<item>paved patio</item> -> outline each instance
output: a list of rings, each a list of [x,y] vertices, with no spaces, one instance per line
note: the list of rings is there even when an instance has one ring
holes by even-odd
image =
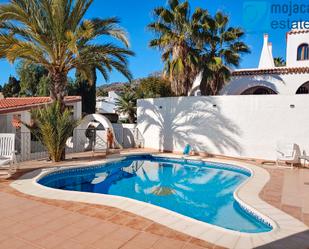
[[[83,248],[95,249],[102,248],[106,249],[121,248],[138,248],[142,249],[150,248],[167,249],[180,248],[184,249],[215,248],[222,248],[215,245],[178,232],[149,220],[116,208],[89,204],[43,199],[23,194],[11,188],[9,183],[24,173],[36,168],[51,166],[55,164],[37,161],[22,164],[22,170],[9,179],[0,181],[0,248],[38,248],[53,249],[72,248],[76,249]],[[272,166],[264,166],[271,175],[271,180],[265,187],[261,193],[261,197],[270,204],[281,209],[309,225],[309,169],[279,169]],[[81,164],[86,161],[95,160],[100,156],[92,157],[88,154],[82,154],[71,157],[65,164]],[[309,234],[297,235],[302,242],[308,240],[309,249]],[[262,248],[283,248],[282,243],[270,245]],[[250,162],[260,165],[260,162]]]

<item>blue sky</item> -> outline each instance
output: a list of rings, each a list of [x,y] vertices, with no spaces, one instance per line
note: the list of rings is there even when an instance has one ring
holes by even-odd
[[[143,77],[148,75],[153,72],[162,70],[162,64],[159,51],[149,48],[147,43],[154,35],[145,28],[152,20],[152,11],[154,7],[160,6],[166,4],[166,0],[94,0],[94,2],[85,18],[98,17],[107,17],[116,16],[121,19],[121,25],[128,31],[131,44],[131,49],[136,53],[135,57],[130,58],[130,68],[135,78]],[[245,38],[245,42],[251,47],[251,54],[243,56],[241,67],[244,68],[257,67],[262,46],[264,29],[262,23],[268,18],[265,13],[264,7],[270,3],[275,3],[275,1],[258,1],[204,0],[190,0],[192,9],[198,6],[209,10],[212,14],[218,10],[222,10],[230,16],[232,26],[239,26],[247,29],[248,33]],[[266,29],[270,36],[270,41],[273,42],[274,52],[274,56],[280,56],[285,58],[285,35],[288,29]],[[0,62],[0,84],[5,83],[9,75],[15,75],[15,66],[10,64],[3,58]],[[125,81],[125,78],[116,72],[112,72],[109,82],[117,82]],[[101,75],[98,74],[97,85],[105,84]],[[278,15],[272,18],[284,19],[287,17]],[[0,0],[0,3],[5,3],[5,0]],[[276,3],[284,3],[282,0]],[[285,0],[287,4],[290,1]]]

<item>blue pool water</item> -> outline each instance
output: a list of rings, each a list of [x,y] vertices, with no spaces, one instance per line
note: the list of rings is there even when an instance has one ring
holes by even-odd
[[[132,156],[121,161],[109,163],[99,166],[87,168],[69,169],[52,173],[40,179],[39,183],[48,187],[66,190],[98,193],[121,196],[130,198],[160,206],[195,219],[229,229],[249,233],[257,233],[270,231],[272,228],[252,215],[244,211],[234,199],[233,194],[237,187],[249,177],[251,173],[244,169],[232,166],[188,160],[162,158],[148,155],[141,156]]]

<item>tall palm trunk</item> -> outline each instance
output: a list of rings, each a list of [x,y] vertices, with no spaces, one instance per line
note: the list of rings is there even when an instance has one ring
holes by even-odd
[[[191,70],[190,66],[189,66],[184,63],[184,67],[182,71],[183,72],[179,72],[175,75],[172,75],[171,79],[170,79],[172,83],[171,87],[173,92],[177,95],[175,96],[187,95],[191,88],[192,84],[192,79],[190,78],[191,74]],[[184,62],[189,50],[186,45],[182,43],[182,44],[178,45],[173,48],[173,57],[172,55],[173,60],[181,59]]]
[[[59,70],[55,70],[50,73],[52,84],[51,82],[50,96],[53,101],[59,101],[61,106],[61,110],[64,111],[65,107],[65,105],[64,98],[66,94],[67,80],[67,74],[64,72]]]
[[[135,124],[135,113],[134,112],[130,112],[128,115],[128,119],[129,123],[133,124],[134,122]]]

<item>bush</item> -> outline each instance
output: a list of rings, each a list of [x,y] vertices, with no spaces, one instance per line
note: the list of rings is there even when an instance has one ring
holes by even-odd
[[[141,79],[139,84],[136,90],[138,98],[152,98],[165,97],[169,97],[173,96],[171,88],[171,83],[167,80],[159,76],[149,76],[149,77]]]

